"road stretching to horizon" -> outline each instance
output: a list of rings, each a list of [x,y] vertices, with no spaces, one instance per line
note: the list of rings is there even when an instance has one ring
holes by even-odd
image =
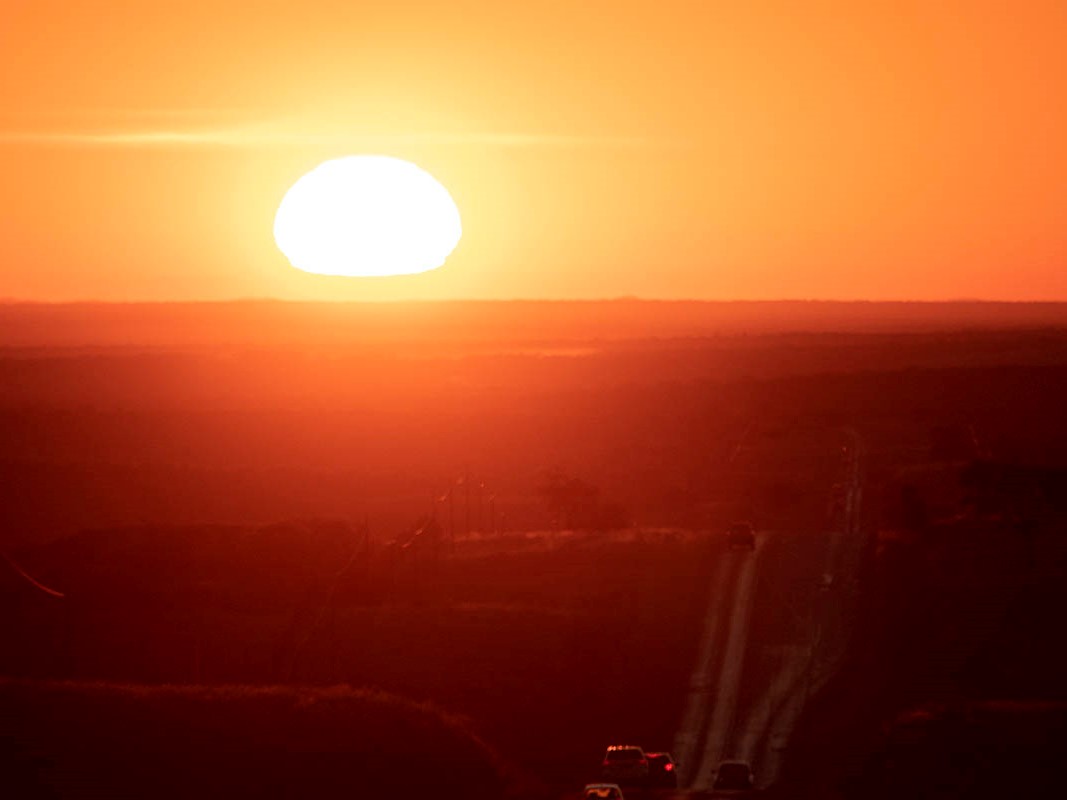
[[[832,675],[844,651],[862,544],[860,513],[863,488],[863,443],[856,431],[845,431],[840,487],[831,498],[830,530],[823,536],[802,536],[790,531],[760,532],[755,550],[723,553],[711,576],[710,600],[680,728],[674,742],[674,755],[680,766],[680,796],[711,792],[719,762],[738,758],[752,764],[758,787],[767,787],[777,779],[785,747],[809,697]],[[754,608],[783,602],[796,606],[786,609],[793,620],[786,643],[753,625]],[[772,554],[779,565],[772,581],[766,572]],[[774,663],[772,670],[753,668],[761,655],[763,664]],[[783,563],[788,580],[781,581]]]

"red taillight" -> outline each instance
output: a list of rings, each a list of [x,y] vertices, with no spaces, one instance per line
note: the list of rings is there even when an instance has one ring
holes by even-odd
[[[605,759],[602,763],[602,767],[606,767],[610,765],[610,763],[609,761]]]
[[[648,761],[645,759],[641,759],[638,763],[639,765],[646,766],[648,765]]]
[[[667,763],[664,767],[665,771],[669,772],[673,771],[674,767],[674,763]]]

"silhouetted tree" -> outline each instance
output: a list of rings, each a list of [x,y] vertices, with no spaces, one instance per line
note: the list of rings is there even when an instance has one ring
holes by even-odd
[[[617,503],[602,501],[599,488],[579,478],[567,475],[560,471],[555,470],[547,472],[537,490],[547,508],[563,529],[611,530],[626,527],[629,523],[628,514],[623,506]]]

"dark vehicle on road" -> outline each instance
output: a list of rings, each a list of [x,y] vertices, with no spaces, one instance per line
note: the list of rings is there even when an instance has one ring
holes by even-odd
[[[712,790],[718,791],[741,792],[751,792],[755,787],[755,780],[750,765],[744,761],[722,761],[718,768]]]
[[[677,788],[677,764],[670,753],[651,753],[645,753],[648,761],[648,786],[654,788]]]
[[[608,747],[602,764],[601,775],[602,779],[624,785],[642,785],[646,783],[649,773],[649,762],[644,752],[640,747],[629,745],[618,745]]]
[[[732,525],[727,532],[727,542],[730,549],[741,549],[754,550],[756,546],[755,530],[750,522],[739,522]]]

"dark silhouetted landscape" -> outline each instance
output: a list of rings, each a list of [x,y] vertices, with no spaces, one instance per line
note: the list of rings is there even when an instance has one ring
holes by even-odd
[[[1057,631],[1067,600],[1067,308],[1054,304],[663,304],[624,300],[598,304],[314,305],[287,304],[3,306],[0,310],[0,416],[3,562],[0,566],[0,761],[12,797],[566,797],[597,780],[605,747],[632,743],[676,757],[680,797],[708,794],[718,760],[745,759],[767,797],[1019,797],[1064,788],[1067,652]],[[741,520],[756,533],[750,551],[726,534]],[[674,790],[637,787],[626,795],[672,797]]]

